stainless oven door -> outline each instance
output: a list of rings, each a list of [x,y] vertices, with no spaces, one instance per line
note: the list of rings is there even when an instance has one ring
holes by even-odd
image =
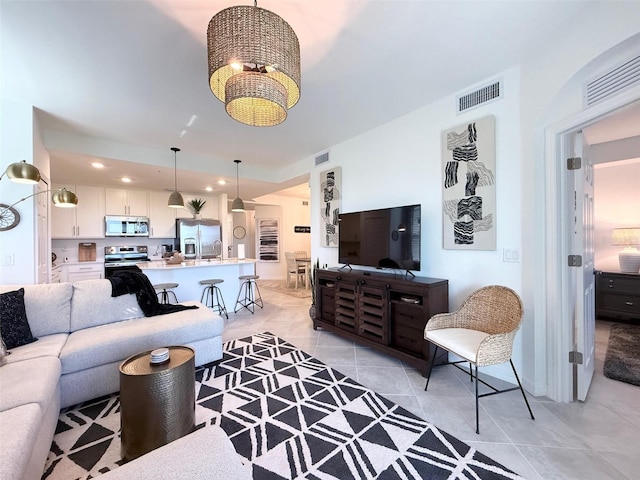
[[[105,278],[109,278],[114,273],[118,271],[133,271],[140,272],[141,270],[134,264],[113,264],[105,263]]]

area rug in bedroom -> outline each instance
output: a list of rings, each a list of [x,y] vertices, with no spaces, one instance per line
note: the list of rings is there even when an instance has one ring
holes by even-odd
[[[610,335],[603,369],[605,377],[639,386],[640,386],[640,325],[630,324],[616,324],[611,325]]]
[[[250,463],[256,480],[301,478],[314,479],[521,479],[517,475],[476,450],[335,370],[287,342],[270,333],[263,333],[225,343],[223,360],[216,366],[196,370],[196,423],[203,428],[213,424],[220,425],[230,438],[237,452]],[[93,478],[118,466],[120,461],[119,410],[118,396],[114,395],[66,409],[62,412],[43,478],[50,480],[57,479]]]

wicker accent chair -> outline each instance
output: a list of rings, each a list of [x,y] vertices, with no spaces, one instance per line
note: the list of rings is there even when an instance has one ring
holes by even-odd
[[[532,419],[535,419],[511,358],[514,339],[522,321],[523,309],[520,297],[512,290],[506,287],[494,285],[484,287],[471,294],[456,312],[434,315],[427,323],[423,337],[435,346],[429,369],[425,390],[427,389],[437,350],[441,348],[462,358],[463,360],[445,363],[451,364],[470,375],[472,382],[475,377],[476,433],[479,433],[478,400],[483,397],[520,389]],[[518,387],[499,390],[478,378],[478,367],[501,364],[509,361],[516,379]],[[493,390],[488,393],[478,395],[478,381]],[[469,363],[469,370],[461,368],[458,363]],[[475,372],[471,369],[475,366]]]

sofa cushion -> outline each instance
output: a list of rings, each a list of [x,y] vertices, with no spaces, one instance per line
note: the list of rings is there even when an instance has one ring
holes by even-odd
[[[32,334],[28,321],[25,309],[24,298],[24,287],[20,289],[0,294],[0,333],[7,348],[10,349],[31,343],[37,340]]]
[[[108,279],[78,281],[73,284],[73,296],[71,302],[71,332],[87,328],[135,318],[143,317],[144,314],[138,305],[135,294],[127,294],[116,297],[111,297],[112,287]]]
[[[76,331],[71,333],[61,353],[62,373],[66,374],[113,362],[121,361],[134,354],[164,346],[184,344],[221,335],[224,323],[221,317],[197,302],[184,302],[185,305],[200,305],[199,309],[187,310],[158,316],[127,320]]]
[[[70,329],[70,319],[72,288],[71,282],[60,283],[27,285],[0,285],[0,293],[18,289],[23,287],[25,291],[24,301],[26,313],[33,335],[37,337],[58,333],[68,333]]]
[[[0,378],[0,412],[22,405],[30,403],[37,403],[44,412],[57,393],[57,388],[61,370],[60,362],[57,357],[49,356],[10,363],[2,366]]]
[[[37,341],[11,350],[10,355],[5,358],[6,363],[12,363],[40,357],[50,356],[55,357],[59,356],[68,336],[66,333],[62,334],[54,334],[40,337]]]
[[[187,478],[191,480],[231,480],[252,479],[251,464],[236,452],[232,443],[220,426],[213,425],[205,427],[150,452],[101,476],[105,480],[129,479],[144,480],[154,480],[162,478]]]
[[[32,447],[36,443],[42,419],[41,407],[33,402],[0,412],[0,425],[2,452],[0,456],[0,479],[19,479],[24,478],[31,455]]]

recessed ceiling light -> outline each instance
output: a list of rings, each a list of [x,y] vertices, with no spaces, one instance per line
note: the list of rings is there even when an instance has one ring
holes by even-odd
[[[221,179],[220,181],[219,179],[217,183],[220,185],[225,185],[227,182],[225,180]]]
[[[126,177],[122,177],[121,180],[122,182],[126,183],[130,183],[133,181],[130,178]]]
[[[213,187],[209,186],[205,187],[205,189],[208,193],[209,192],[213,191]]]
[[[102,163],[98,162],[92,162],[91,164],[94,168],[99,169],[105,168],[104,167],[104,165]]]

